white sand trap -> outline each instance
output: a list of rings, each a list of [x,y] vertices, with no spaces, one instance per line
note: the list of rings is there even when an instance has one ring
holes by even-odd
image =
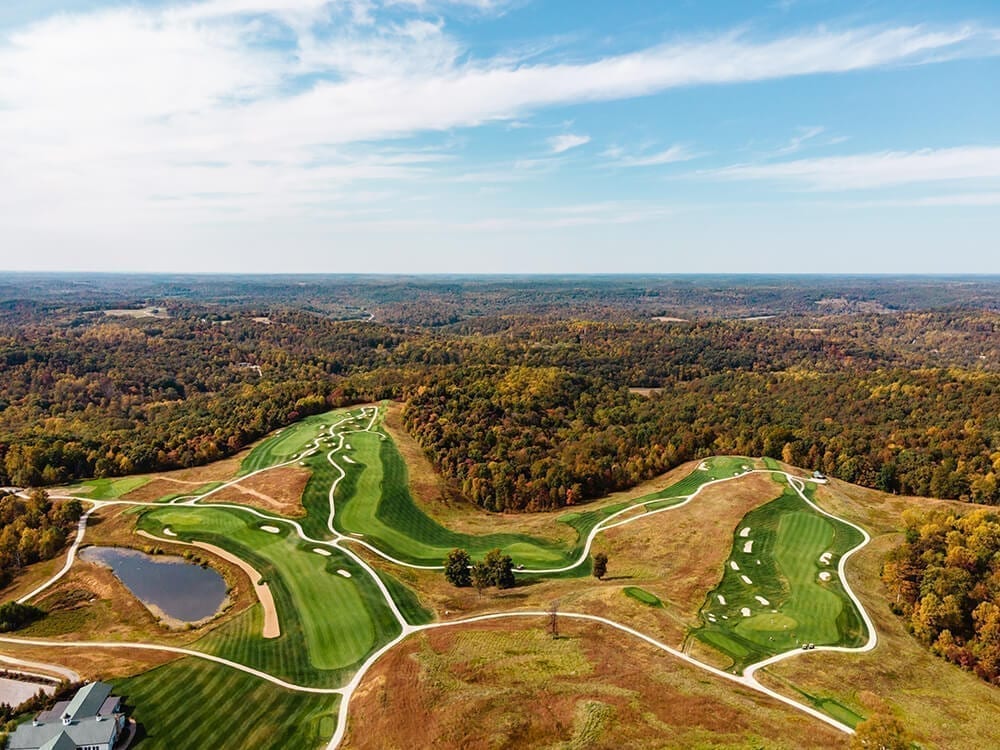
[[[750,527],[745,527],[739,532],[740,537],[745,538],[749,536],[751,529]]]
[[[280,529],[274,526],[268,525],[264,525],[258,528],[262,529],[261,530],[269,533],[276,534],[280,533]]]
[[[359,538],[363,538],[365,536],[364,535],[360,533],[352,532],[351,535],[352,536]]]
[[[820,557],[820,563],[824,565],[829,565],[832,557],[832,552],[825,552]]]
[[[739,565],[734,561],[730,561],[730,566],[732,570],[736,571],[740,570]]]
[[[351,574],[347,571],[342,569],[338,569],[337,574],[345,578],[351,578]]]
[[[351,457],[347,456],[343,456],[343,460],[348,463],[351,464],[356,464],[356,463]]]
[[[759,565],[761,565],[762,564],[760,560],[758,560],[760,559],[756,560],[756,564]]]
[[[749,577],[745,575],[741,575],[741,578],[745,584],[750,585],[752,585],[752,581]]]
[[[739,472],[734,472],[733,476],[736,477],[740,476],[741,474],[741,472],[737,471]]]
[[[743,550],[744,553],[752,553],[753,539],[744,543]]]
[[[728,620],[730,618],[726,615],[722,615],[722,619]]]
[[[170,537],[177,537],[177,534],[168,527],[165,527],[163,530],[164,535]]]
[[[740,610],[743,617],[750,617],[752,613],[749,607],[744,607]]]
[[[352,448],[350,444],[347,444],[344,446],[345,450],[352,450]]]
[[[709,621],[714,623],[717,622],[717,621],[714,615],[709,614],[708,617],[707,615]]]
[[[770,602],[765,598],[759,595],[756,595],[755,598],[762,606],[769,606]]]
[[[824,571],[819,573],[819,578],[823,581],[828,581],[831,579],[831,575],[828,571]]]
[[[323,556],[328,557],[332,556],[332,552],[330,550],[323,548],[313,548],[312,550],[313,552]]]
[[[724,596],[722,595],[717,595],[717,597],[719,604],[725,606],[726,604],[726,600]]]
[[[708,467],[707,463],[703,461],[697,466],[698,470],[707,471]]]

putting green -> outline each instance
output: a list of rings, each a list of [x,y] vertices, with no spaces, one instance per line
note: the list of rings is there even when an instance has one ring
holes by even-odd
[[[858,646],[865,642],[866,632],[859,613],[837,577],[837,564],[841,556],[862,542],[862,535],[849,525],[820,513],[806,503],[787,485],[780,497],[748,513],[740,523],[734,535],[731,553],[721,583],[710,592],[701,611],[703,626],[692,632],[694,636],[729,655],[738,669],[750,663],[806,644]],[[830,579],[822,581],[821,572]]]

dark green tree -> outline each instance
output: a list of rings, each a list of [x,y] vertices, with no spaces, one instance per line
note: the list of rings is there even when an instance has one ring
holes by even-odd
[[[467,551],[460,549],[454,549],[446,556],[444,574],[447,581],[457,587],[466,587],[470,586],[472,582],[470,570],[471,559]]]
[[[512,558],[508,555],[504,554],[500,549],[493,549],[488,552],[485,557],[483,562],[489,571],[491,584],[500,589],[512,588],[516,583],[513,571],[513,567]]]
[[[593,576],[600,580],[606,575],[607,570],[608,558],[607,554],[603,552],[599,552],[594,556],[593,563]]]
[[[472,564],[470,571],[470,578],[472,586],[476,589],[478,594],[481,596],[483,591],[492,585],[492,578],[491,571],[484,562],[479,561]]]

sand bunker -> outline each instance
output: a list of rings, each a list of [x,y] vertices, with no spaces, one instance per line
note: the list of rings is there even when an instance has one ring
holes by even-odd
[[[332,552],[330,550],[322,548],[313,548],[312,551],[317,554],[328,557],[332,556]]]
[[[338,569],[337,574],[345,578],[351,578],[351,574],[347,571],[342,569]]]
[[[745,543],[743,547],[743,552],[746,553],[752,553],[753,541],[754,540],[750,540]]]
[[[164,535],[170,537],[177,537],[177,534],[168,527],[164,527],[163,532]]]
[[[825,552],[820,557],[820,563],[824,565],[829,565],[832,557],[832,552]]]
[[[724,596],[722,595],[717,595],[717,597],[719,604],[725,606],[726,604],[726,600]]]
[[[740,610],[743,617],[750,617],[752,613],[749,607],[744,607]]]
[[[697,469],[700,470],[704,471],[708,470],[708,467],[707,462],[703,461],[698,465]]]
[[[352,449],[350,444],[347,444],[344,446],[345,450],[352,450]]]
[[[258,528],[263,531],[274,534],[278,534],[282,531],[277,527],[269,525],[263,525]]]
[[[740,570],[739,565],[734,561],[730,561],[730,566],[732,570],[736,571]]]
[[[356,463],[352,458],[348,456],[344,456],[343,459],[346,462],[350,464],[356,464]]]
[[[762,606],[769,606],[770,602],[765,598],[759,595],[756,595],[755,598]]]
[[[822,571],[824,572],[820,572],[819,577],[822,581],[829,581],[831,578],[831,574],[826,571]]]
[[[745,575],[741,575],[741,578],[745,584],[750,585],[752,585],[752,581],[749,577]]]
[[[750,527],[744,527],[740,532],[740,537],[745,538],[749,536],[751,529]]]
[[[710,614],[709,613],[707,617],[709,621],[714,623],[717,622],[717,621],[714,615]]]

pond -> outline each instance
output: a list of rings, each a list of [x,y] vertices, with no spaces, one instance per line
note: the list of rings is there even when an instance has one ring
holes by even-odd
[[[184,622],[196,622],[215,615],[227,597],[227,584],[218,572],[209,567],[205,568],[176,556],[150,555],[134,549],[106,547],[86,547],[79,553],[82,559],[109,567],[124,585],[141,601],[152,609],[160,611],[169,618]]]

